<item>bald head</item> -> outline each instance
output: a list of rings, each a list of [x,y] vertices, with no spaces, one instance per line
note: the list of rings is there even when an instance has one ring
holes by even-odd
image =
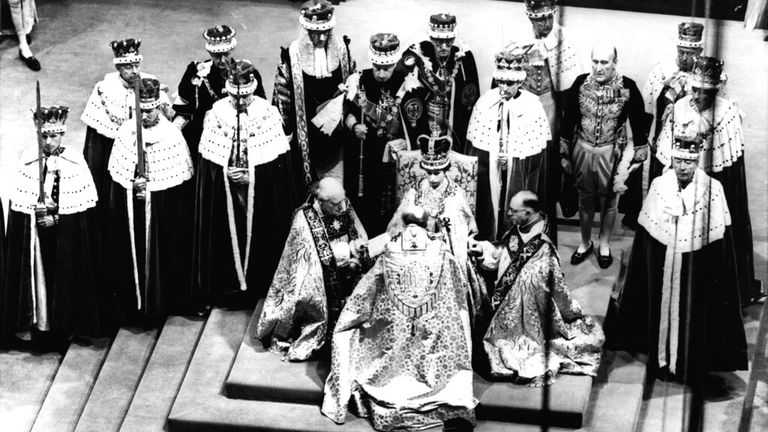
[[[613,79],[616,74],[617,55],[617,51],[614,45],[604,42],[600,42],[592,49],[592,72],[593,76],[598,83],[603,84],[608,82]]]
[[[539,200],[537,196],[534,192],[527,190],[522,190],[513,195],[510,201],[510,208],[513,209],[520,210],[527,209],[536,212],[540,211],[541,207]]]
[[[424,208],[414,205],[412,205],[407,207],[403,210],[402,217],[403,222],[406,226],[412,224],[418,225],[423,228],[427,228],[428,216]]]

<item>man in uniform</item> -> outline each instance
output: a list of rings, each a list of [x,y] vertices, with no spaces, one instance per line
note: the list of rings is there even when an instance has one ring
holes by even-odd
[[[429,136],[435,124],[449,128],[453,142],[452,150],[463,153],[468,124],[473,107],[479,96],[477,67],[472,52],[456,40],[457,33],[456,29],[457,21],[455,16],[447,13],[431,15],[429,22],[429,39],[413,45],[405,51],[399,69],[405,71],[415,68],[421,86],[409,92],[403,97],[402,110],[405,119],[410,147],[415,150],[417,138],[424,134]]]
[[[511,197],[507,212],[513,226],[504,236],[500,243],[481,242],[483,254],[479,260],[484,269],[494,271],[496,285],[492,299],[493,316],[483,338],[483,344],[488,357],[491,376],[512,379],[517,383],[532,386],[550,385],[558,372],[596,376],[600,362],[604,337],[601,327],[583,312],[579,304],[571,297],[565,282],[556,247],[546,234],[547,219],[541,203],[533,192],[524,190]],[[547,331],[544,319],[548,319],[552,328]]]
[[[731,217],[734,222],[733,235],[734,244],[738,252],[737,259],[738,283],[743,306],[749,305],[763,296],[759,282],[755,280],[754,269],[753,242],[745,170],[745,148],[741,117],[742,113],[735,102],[718,96],[719,88],[722,83],[723,61],[713,57],[701,56],[696,59],[688,81],[692,92],[676,102],[658,137],[656,157],[661,167],[668,167],[671,163],[670,153],[673,146],[673,135],[697,133],[704,139],[700,155],[699,168],[723,185]]]
[[[297,185],[302,195],[310,183],[329,175],[343,181],[342,142],[341,129],[336,129],[327,135],[311,122],[321,106],[335,96],[339,85],[345,82],[354,69],[347,38],[343,41],[333,31],[336,20],[333,7],[326,0],[311,0],[302,5],[299,21],[303,29],[298,39],[292,42],[288,48],[282,48],[276,77],[272,103],[279,108],[284,124],[285,132],[291,139],[291,148],[295,164],[294,169],[297,176]]]
[[[42,107],[34,116],[42,135],[42,162],[38,156],[38,147],[24,153],[10,196],[10,210],[8,218],[7,269],[5,280],[0,283],[0,335],[5,339],[16,337],[35,340],[51,335],[56,338],[57,346],[67,342],[67,337],[73,333],[95,336],[103,334],[111,328],[109,305],[110,297],[103,286],[98,283],[96,271],[101,264],[100,257],[93,248],[93,212],[98,198],[92,177],[82,156],[75,150],[61,144],[69,109],[63,106],[53,106],[48,108]]]
[[[194,61],[189,64],[178,86],[178,96],[173,106],[175,113],[173,123],[182,131],[190,151],[193,162],[197,161],[199,141],[202,132],[204,116],[216,101],[228,96],[225,86],[226,77],[228,66],[233,60],[233,52],[237,44],[236,34],[235,30],[225,24],[207,29],[204,33],[205,46],[210,58],[203,61]],[[255,77],[259,84],[254,94],[265,99],[265,93],[261,78],[257,71]]]
[[[547,203],[548,183],[560,180],[551,177],[547,149],[551,136],[546,114],[539,99],[533,94],[521,88],[526,76],[525,65],[525,47],[517,47],[512,50],[506,50],[496,54],[493,78],[497,87],[486,92],[478,101],[474,109],[470,123],[467,140],[473,146],[473,153],[478,155],[478,229],[480,238],[498,240],[510,227],[506,217],[509,198],[521,190],[533,190],[542,196],[542,202]],[[554,205],[547,206],[550,217],[554,219]]]
[[[671,377],[690,386],[693,394],[689,424],[695,430],[702,430],[702,391],[706,381],[706,371],[747,370],[747,346],[737,287],[736,256],[745,250],[734,249],[732,222],[723,186],[699,168],[701,136],[677,136],[671,150],[672,168],[653,180],[639,217],[639,227],[634,239],[624,286],[618,301],[618,308],[607,317],[608,345],[610,349],[648,354],[649,375],[666,379]]]
[[[393,33],[379,33],[371,37],[368,55],[373,67],[351,75],[347,82],[345,126],[350,130],[352,136],[344,150],[344,183],[350,199],[368,232],[375,236],[384,232],[395,210],[395,161],[396,153],[406,148],[400,105],[405,89],[405,74],[395,69],[401,53],[399,39]]]
[[[272,349],[285,354],[288,361],[305,361],[324,347],[330,336],[344,304],[362,274],[371,266],[364,245],[368,239],[366,232],[352,207],[348,203],[342,184],[334,178],[329,177],[319,181],[310,199],[295,213],[291,229],[278,267],[262,310],[256,332],[257,337],[271,344]]]
[[[634,81],[617,73],[617,53],[615,47],[607,44],[599,44],[592,50],[592,73],[578,76],[565,96],[565,113],[561,135],[560,151],[565,171],[573,173],[578,193],[578,204],[581,229],[581,241],[571,258],[571,263],[576,265],[584,261],[594,249],[591,233],[596,203],[601,214],[601,224],[599,236],[598,264],[602,268],[608,268],[612,262],[610,242],[617,211],[617,194],[623,192],[624,182],[634,166],[644,161],[647,156],[647,122],[641,95]],[[626,124],[629,119],[635,146],[627,145]]]
[[[128,319],[136,317],[163,318],[169,314],[189,312],[189,276],[192,204],[189,200],[193,167],[189,152],[182,133],[159,112],[161,90],[159,80],[142,77],[140,91],[141,130],[137,131],[137,120],[127,121],[118,129],[108,167],[112,182],[109,210],[110,222],[108,260],[109,286],[115,291],[124,316]],[[138,152],[144,152],[140,162]]]
[[[581,58],[574,42],[565,29],[556,22],[555,17],[557,10],[554,0],[526,0],[526,13],[532,25],[532,35],[522,40],[531,47],[526,55],[528,59],[525,65],[526,76],[522,88],[536,95],[544,108],[550,128],[552,137],[547,149],[547,159],[549,171],[549,180],[546,192],[535,190],[541,201],[545,204],[550,220],[553,235],[551,239],[557,244],[556,232],[557,228],[554,217],[556,204],[560,199],[562,170],[559,161],[559,135],[563,112],[562,93],[570,87],[577,76],[584,72]],[[564,214],[571,216],[576,210],[572,200],[564,200],[561,204]],[[568,182],[573,180],[568,176],[563,181]],[[572,191],[572,185],[565,186]]]
[[[199,303],[204,306],[226,303],[241,306],[254,305],[256,298],[265,296],[276,267],[290,227],[291,218],[297,203],[290,160],[289,144],[283,132],[280,113],[265,100],[253,94],[258,86],[254,66],[245,59],[231,64],[225,86],[230,96],[215,103],[206,115],[200,143],[200,157],[197,172],[193,242],[192,289]]]

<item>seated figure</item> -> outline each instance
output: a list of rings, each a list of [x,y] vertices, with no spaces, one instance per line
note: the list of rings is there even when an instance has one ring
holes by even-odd
[[[456,258],[469,285],[470,312],[474,322],[475,317],[482,312],[486,298],[485,284],[470,261],[468,249],[478,244],[473,238],[477,233],[477,225],[463,187],[447,174],[453,164],[450,156],[451,140],[447,135],[440,135],[440,129],[434,129],[431,136],[421,135],[418,140],[421,152],[419,167],[425,174],[405,193],[399,206],[387,229],[388,234],[393,237],[402,232],[405,226],[402,217],[403,212],[414,205],[424,209],[428,216],[427,229],[433,237],[438,237],[443,240],[450,251]]]
[[[435,426],[474,423],[473,372],[471,362],[471,340],[468,309],[465,299],[467,282],[457,260],[442,241],[431,238],[426,229],[427,214],[420,208],[412,206],[402,213],[404,230],[390,241],[372,269],[364,276],[349,298],[339,318],[333,336],[331,372],[326,382],[322,413],[337,423],[344,423],[350,401],[354,414],[370,418],[376,430],[421,430]]]
[[[270,344],[273,350],[284,353],[288,361],[305,361],[323,347],[345,302],[369,259],[365,247],[367,235],[360,221],[348,201],[341,183],[333,177],[328,177],[318,182],[308,201],[296,211],[288,238],[262,310],[255,336]]]
[[[604,336],[601,327],[582,311],[581,307],[570,295],[564,279],[557,250],[545,232],[547,221],[538,197],[532,191],[520,191],[511,198],[507,213],[513,226],[503,237],[500,245],[482,241],[482,268],[497,271],[495,287],[491,301],[493,316],[483,338],[483,344],[488,358],[491,376],[511,379],[517,383],[532,386],[541,386],[553,383],[557,373],[596,375],[600,362]],[[547,322],[542,321],[547,316],[552,327],[547,329]]]

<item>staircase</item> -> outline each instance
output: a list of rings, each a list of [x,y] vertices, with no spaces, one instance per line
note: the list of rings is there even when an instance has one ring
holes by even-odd
[[[323,384],[329,368],[326,362],[285,363],[278,356],[266,351],[252,337],[260,310],[260,304],[255,311],[235,311],[214,309],[207,318],[169,317],[161,329],[122,328],[113,341],[98,340],[88,344],[72,343],[62,360],[58,355],[36,355],[14,352],[0,353],[0,423],[3,431],[74,431],[78,432],[141,431],[232,431],[255,430],[284,431],[372,431],[369,421],[349,415],[344,425],[337,425],[319,413]],[[541,430],[537,423],[547,420],[553,431],[578,429],[591,424],[601,425],[600,416],[610,416],[621,403],[625,412],[627,403],[640,407],[644,369],[640,363],[628,356],[607,357],[598,378],[562,375],[550,389],[549,414],[543,419],[541,412],[542,389],[515,386],[508,383],[488,382],[476,375],[475,394],[479,401],[477,432]],[[602,321],[620,265],[615,265],[608,271],[600,271],[596,266],[564,270],[569,277],[572,293],[586,311]],[[8,377],[6,364],[20,361],[34,373]],[[634,415],[624,420],[628,430],[633,426]],[[14,389],[25,397],[5,392]],[[16,409],[21,400],[24,409]]]

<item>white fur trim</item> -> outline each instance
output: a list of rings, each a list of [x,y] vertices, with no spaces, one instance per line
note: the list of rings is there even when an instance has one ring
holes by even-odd
[[[282,129],[282,118],[276,108],[263,99],[257,97],[248,108],[246,113],[242,113],[240,121],[241,137],[247,139],[248,162],[249,166],[257,166],[271,161],[289,150],[289,143]],[[216,102],[205,116],[203,132],[200,141],[200,155],[215,164],[224,168],[228,167],[234,139],[233,135],[237,126],[236,111],[231,105],[229,97]]]
[[[118,65],[124,64],[128,64],[140,62],[143,60],[143,55],[139,54],[131,54],[121,57],[117,57],[113,58],[113,64]]]
[[[239,245],[236,226],[234,218],[234,211],[230,185],[228,176],[227,175],[227,167],[222,167],[225,191],[229,230],[235,269],[241,291],[247,291],[247,286]],[[250,244],[250,237],[245,240]],[[247,199],[251,200],[250,195]]]
[[[232,84],[228,79],[224,85],[227,91],[230,95],[248,95],[254,93],[259,83],[255,76],[253,80],[250,84],[246,85],[237,86]]]
[[[237,45],[237,40],[233,36],[228,42],[222,43],[216,43],[206,42],[205,46],[206,50],[212,53],[222,53],[232,51]]]
[[[509,81],[515,81],[520,82],[524,81],[527,75],[524,70],[500,70],[496,69],[492,74],[492,78],[496,80]]]
[[[63,215],[68,214],[73,214],[84,211],[95,206],[98,198],[94,183],[87,165],[81,153],[73,148],[63,147],[67,150],[59,156],[48,157],[58,159],[57,163],[60,174],[58,212]],[[15,183],[10,196],[11,208],[16,211],[30,215],[34,217],[39,195],[39,171],[37,159],[37,149],[30,149],[22,157],[22,163],[14,179]]]
[[[336,18],[334,13],[329,21],[319,22],[315,22],[307,20],[303,15],[299,15],[299,21],[302,27],[307,30],[316,31],[324,31],[332,29],[336,23]]]
[[[130,241],[133,274],[133,278],[137,303],[137,310],[141,309],[142,300],[139,279],[137,263],[137,253],[135,245],[135,230],[133,202],[133,190],[129,188],[126,192],[126,205],[128,220],[129,237]]]

